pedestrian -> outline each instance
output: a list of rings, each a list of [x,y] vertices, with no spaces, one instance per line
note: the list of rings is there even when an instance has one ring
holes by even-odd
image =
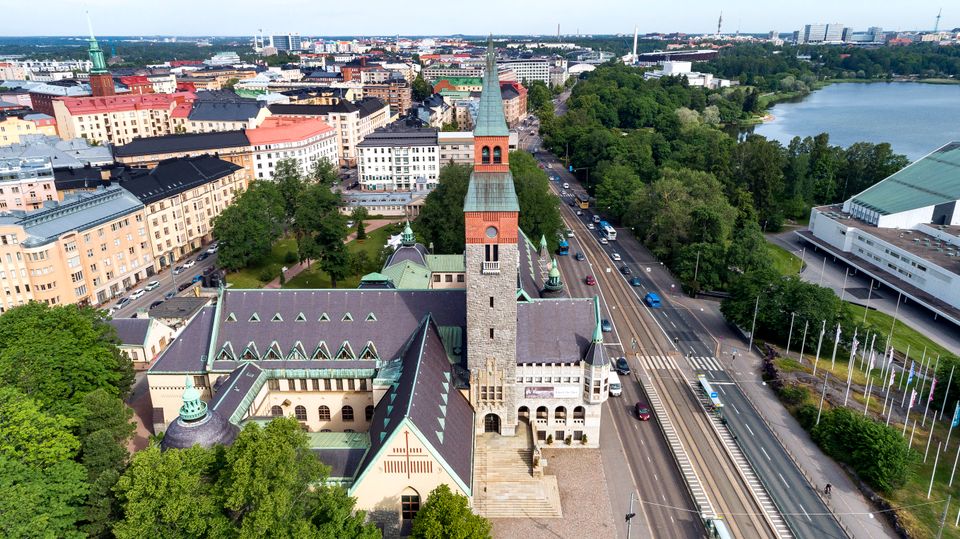
[[[825,493],[828,497],[829,496],[831,495],[832,485],[828,483],[827,483],[825,487]]]

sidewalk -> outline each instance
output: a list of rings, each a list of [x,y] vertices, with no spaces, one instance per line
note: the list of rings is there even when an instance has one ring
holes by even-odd
[[[694,314],[714,337],[720,342],[718,359],[728,365],[727,372],[734,376],[740,387],[758,410],[763,410],[762,416],[816,489],[821,489],[829,482],[832,486],[832,498],[824,500],[847,530],[858,538],[897,537],[884,515],[871,514],[877,510],[861,493],[854,482],[841,467],[819,449],[806,432],[789,413],[773,392],[761,379],[761,359],[755,352],[745,355],[746,343],[737,337],[726,323],[719,311],[719,304],[706,303],[702,312],[698,308]],[[731,353],[734,347],[737,351],[736,360],[731,364]]]
[[[285,273],[285,279],[288,281],[301,273],[308,268],[308,262],[300,262],[287,269]],[[368,233],[387,225],[398,222],[394,220],[378,219],[374,220],[365,221],[366,231]],[[282,288],[279,276],[265,285],[263,289],[278,289]],[[347,243],[356,239],[356,232],[351,232],[344,241]]]

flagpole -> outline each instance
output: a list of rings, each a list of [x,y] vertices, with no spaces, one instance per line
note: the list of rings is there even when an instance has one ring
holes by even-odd
[[[849,267],[847,267],[845,273],[843,284],[841,288],[841,294],[840,301],[842,302],[844,301],[845,293],[845,289],[849,273]]]
[[[866,399],[864,412],[864,416],[868,415],[867,414],[870,399],[872,380],[872,376],[868,379],[868,383],[866,387]]]
[[[831,372],[835,367],[835,361],[836,355],[841,333],[840,323],[838,321],[835,337],[832,355],[831,362]]]
[[[824,403],[825,394],[827,383],[829,377],[829,371],[825,376],[821,397],[818,410],[817,420],[815,425],[818,425],[821,417],[823,403]]]
[[[825,332],[825,325],[826,321],[823,319],[822,324],[821,332],[819,337],[817,349],[815,357],[815,362],[814,366],[813,375],[816,376],[817,368],[818,366],[820,353],[823,339]]]
[[[960,418],[960,404],[960,400],[958,400],[955,407],[955,411],[951,421],[950,427],[948,431],[948,436],[946,440],[946,444],[944,450],[946,451],[949,445],[949,441],[952,433],[952,431],[955,426]]]
[[[786,349],[786,358],[790,358],[790,348],[792,340],[792,334],[794,323],[796,313],[795,311],[791,313],[791,321],[790,328],[788,334],[788,339]]]
[[[943,413],[946,406],[947,400],[952,382],[952,378],[956,364],[954,363],[951,367],[950,376],[949,374],[948,384],[946,388],[942,406],[941,405],[940,413],[938,419],[942,419]]]
[[[850,357],[848,361],[848,369],[847,386],[846,388],[843,406],[846,406],[852,381],[852,375],[856,365],[856,353],[858,344],[857,338],[858,328],[857,326],[851,343]]]
[[[947,487],[951,487],[953,482],[954,476],[956,470],[958,459],[960,459],[960,445],[958,445],[958,448],[953,467],[951,474],[950,480]]]
[[[867,342],[870,338],[870,330],[868,329],[866,336],[863,342],[864,345],[861,351],[861,360],[859,369],[861,370],[865,367],[866,356],[868,347]]]
[[[912,448],[912,442],[915,434],[916,426],[916,420],[914,420],[913,425],[911,431],[911,435],[908,444],[909,447]]]
[[[891,378],[886,385],[886,390],[884,395],[884,399],[883,406],[880,417],[882,418],[884,413],[886,412],[886,407],[891,386],[893,381],[891,376]],[[885,378],[880,378],[883,379]]]
[[[908,346],[903,365],[904,369],[905,369],[907,365],[907,361],[909,360],[910,347],[909,343]],[[902,389],[901,388],[900,385],[902,384],[898,383],[898,390]],[[903,379],[901,376],[901,381],[902,383]]]
[[[935,461],[933,470],[931,474],[931,478],[930,483],[928,488],[927,499],[929,499],[931,495],[933,482],[935,475],[938,462],[939,454],[940,449],[938,444],[938,450],[935,456]]]
[[[931,428],[928,432],[928,443],[927,441],[924,457],[923,463],[925,464],[928,454],[931,440],[934,432],[934,428]],[[938,452],[937,457],[939,453],[939,449],[938,448]]]
[[[922,357],[920,366],[919,367],[916,372],[917,375],[919,375],[924,368],[925,360],[925,353],[924,351],[924,356]]]
[[[930,403],[932,400],[936,382],[936,367],[939,363],[939,355],[938,355],[936,364],[933,370],[933,377],[931,381],[931,386],[929,390],[922,423],[921,424],[922,427],[925,427],[925,421],[929,407]]]
[[[802,365],[803,359],[803,354],[805,347],[805,340],[807,335],[809,320],[806,320],[805,323],[803,335],[801,345],[799,359],[798,357],[799,361]]]

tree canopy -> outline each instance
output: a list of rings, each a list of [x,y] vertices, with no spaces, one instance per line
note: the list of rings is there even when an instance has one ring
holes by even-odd
[[[452,492],[447,484],[441,484],[432,491],[415,516],[411,531],[411,537],[417,539],[485,539],[491,537],[491,526],[489,521],[471,511],[466,497]]]
[[[218,254],[218,264],[228,270],[237,270],[245,267],[253,262],[261,260],[268,254],[273,243],[280,237],[285,223],[286,207],[285,200],[275,182],[254,179],[243,193],[238,196],[233,203],[227,206],[213,221],[213,235],[220,243]]]

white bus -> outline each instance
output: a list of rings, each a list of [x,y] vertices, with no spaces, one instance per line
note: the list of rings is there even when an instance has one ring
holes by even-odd
[[[615,397],[622,395],[622,386],[619,377],[615,371],[610,370],[608,378],[609,395]]]
[[[616,231],[612,225],[605,221],[600,221],[598,228],[600,237],[607,239],[608,241],[612,241],[616,240],[617,235]]]

